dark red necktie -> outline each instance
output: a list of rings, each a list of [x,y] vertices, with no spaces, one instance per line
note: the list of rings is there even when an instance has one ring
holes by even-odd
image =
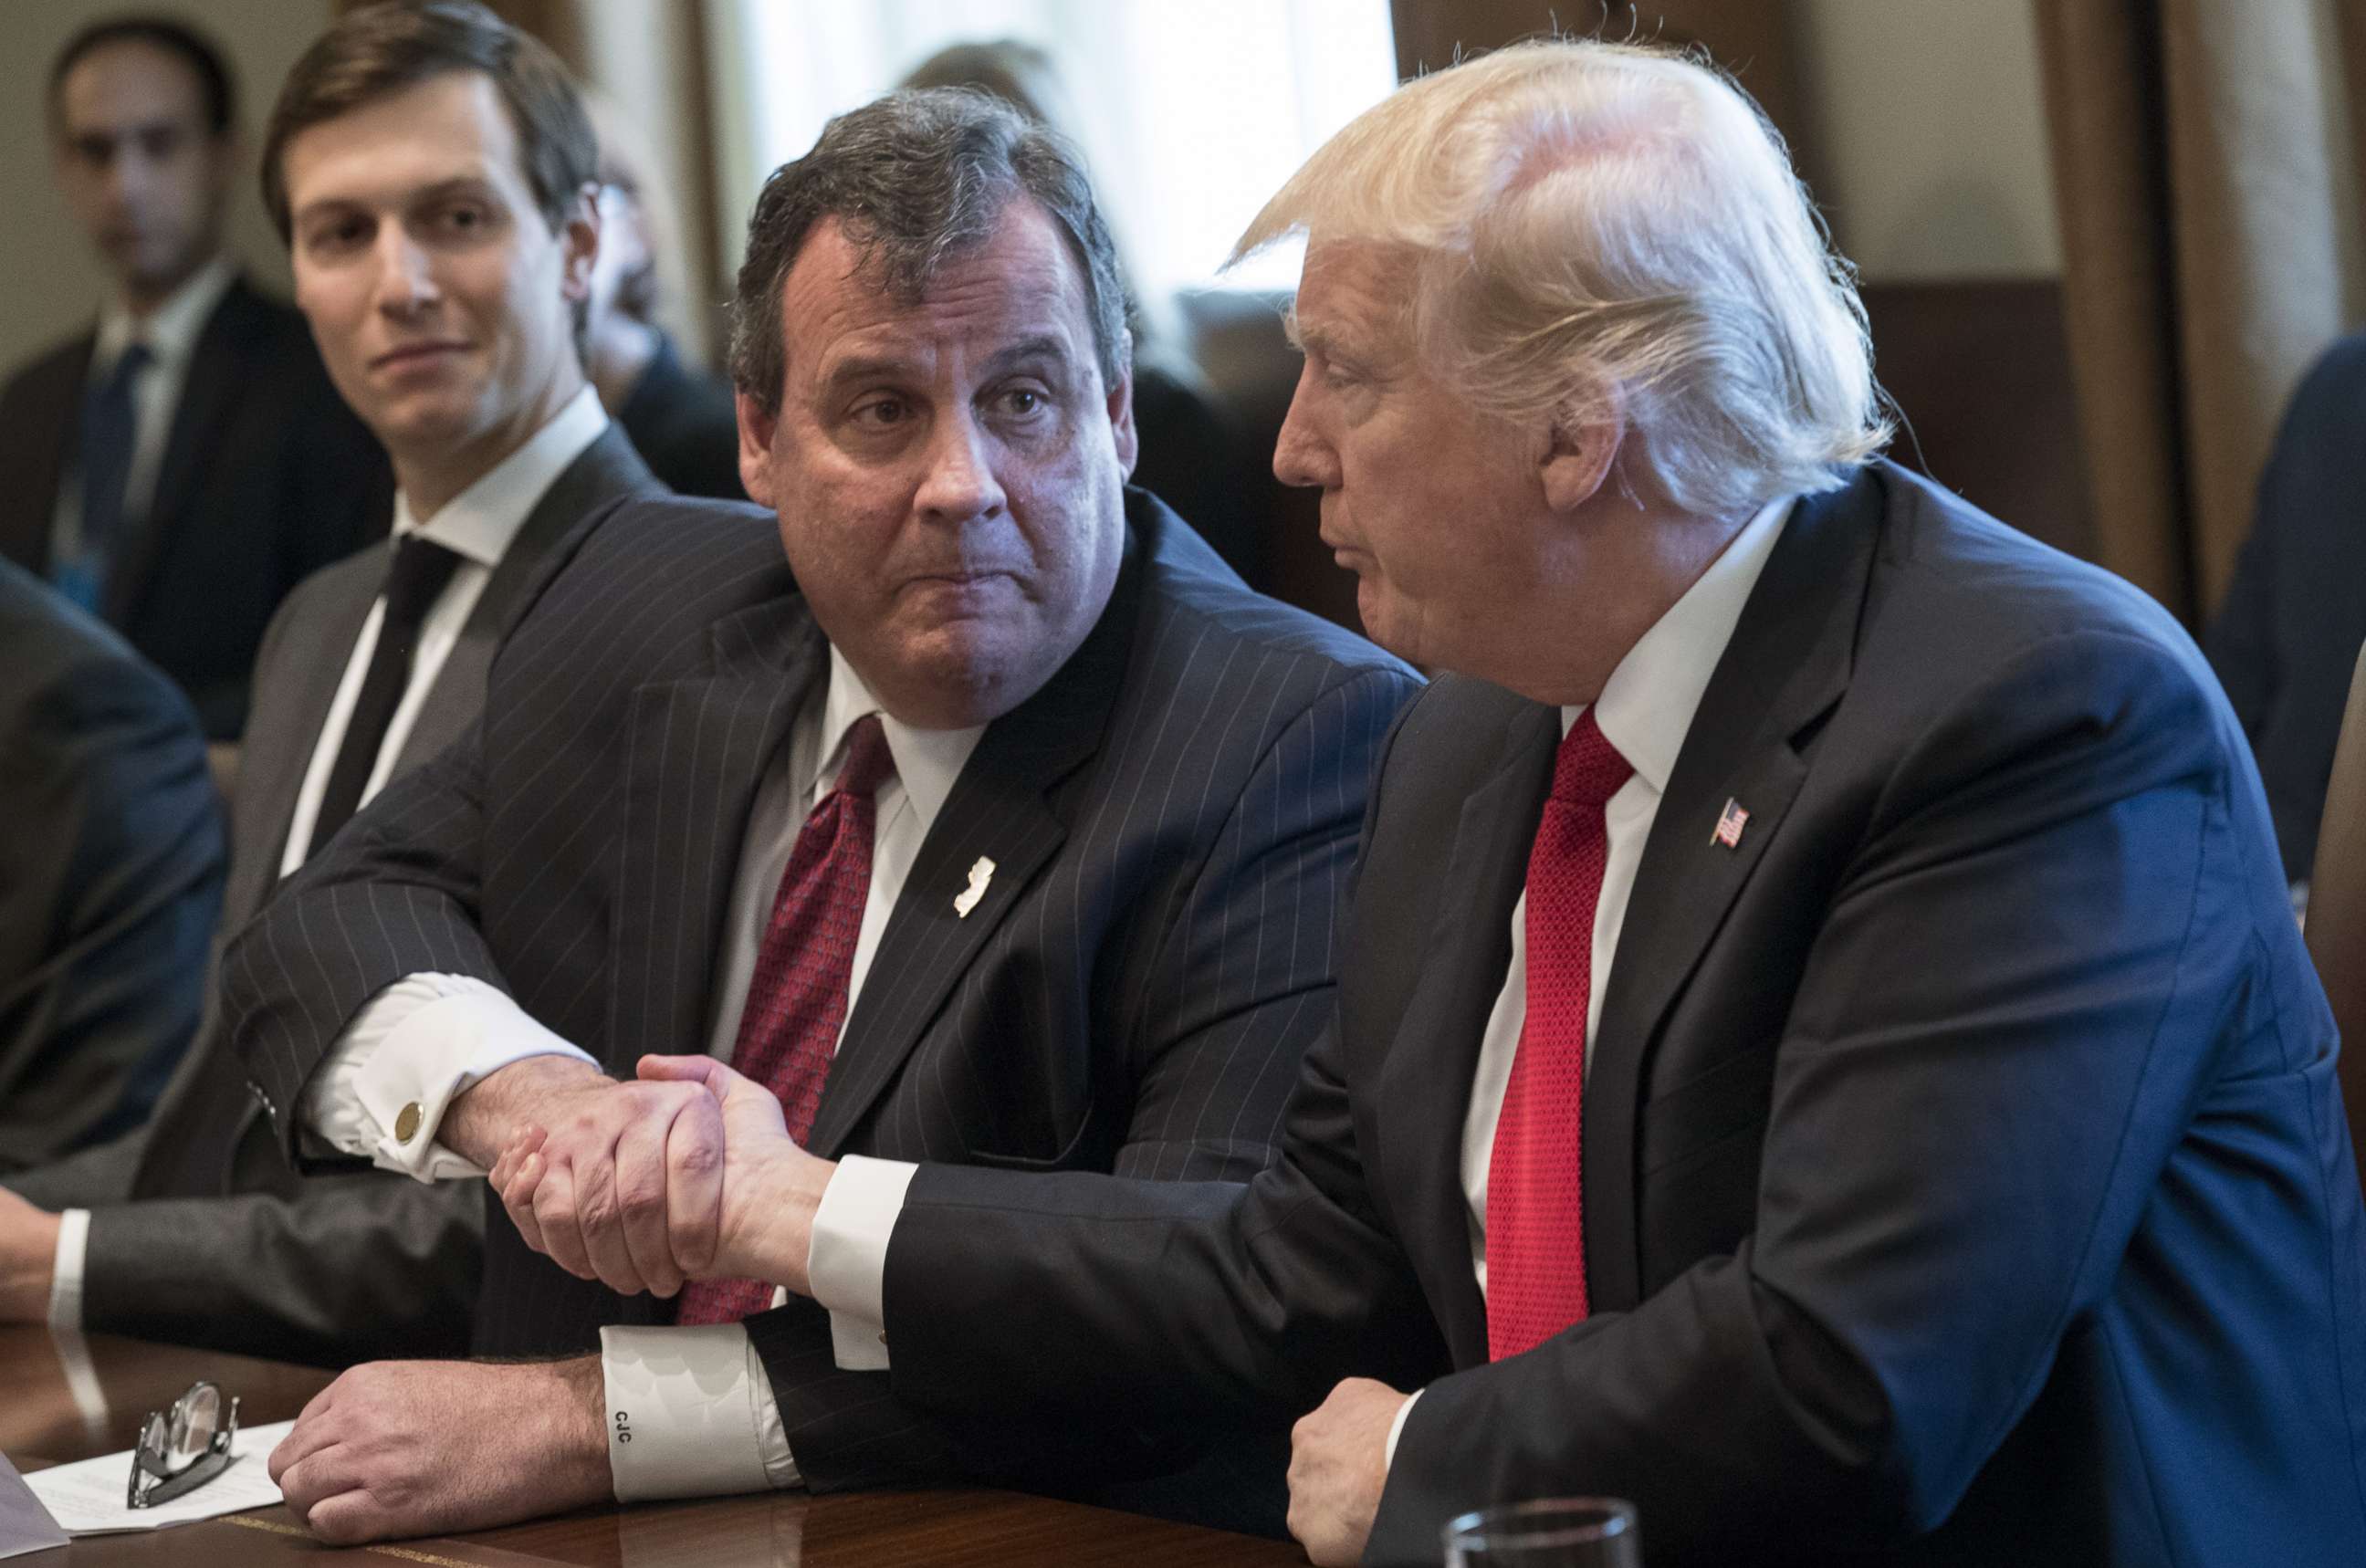
[[[731,1059],[734,1069],[772,1089],[782,1101],[787,1131],[802,1145],[811,1131],[848,1005],[851,962],[859,940],[871,875],[875,791],[896,770],[877,716],[862,718],[849,730],[847,755],[832,791],[816,807],[800,829],[783,875],[752,976]],[[683,1325],[734,1322],[770,1305],[775,1286],[744,1279],[692,1282],[682,1292],[676,1322]]]
[[[1553,783],[1529,860],[1525,919],[1526,1011],[1491,1154],[1484,1220],[1490,1359],[1522,1353],[1587,1316],[1582,1176],[1583,1098],[1594,926],[1607,859],[1605,805],[1632,774],[1632,768],[1601,733],[1590,706],[1572,728],[1559,749]]]

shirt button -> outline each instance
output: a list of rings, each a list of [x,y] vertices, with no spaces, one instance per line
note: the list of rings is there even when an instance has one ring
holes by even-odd
[[[413,1101],[404,1105],[399,1113],[395,1124],[395,1134],[399,1143],[407,1145],[417,1135],[424,1114],[419,1102]]]

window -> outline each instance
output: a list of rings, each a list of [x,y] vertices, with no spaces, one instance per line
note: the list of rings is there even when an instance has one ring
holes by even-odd
[[[1388,0],[871,0],[851,6],[834,0],[711,0],[712,76],[719,92],[722,210],[744,215],[765,173],[808,150],[827,119],[891,89],[919,63],[950,43],[1019,39],[1050,54],[1076,123],[1062,126],[1083,143],[1139,290],[1153,294],[1216,285],[1218,267],[1258,208],[1322,141],[1396,85]],[[1224,276],[1226,286],[1288,288],[1296,283],[1296,257],[1273,254]]]

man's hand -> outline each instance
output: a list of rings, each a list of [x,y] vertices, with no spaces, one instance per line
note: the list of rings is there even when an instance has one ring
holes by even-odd
[[[312,1399],[267,1462],[287,1506],[323,1541],[338,1545],[487,1528],[590,1505],[612,1496],[601,1363],[596,1356],[558,1363],[377,1362],[350,1369]]]
[[[579,1277],[598,1280],[624,1295],[646,1291],[670,1298],[687,1278],[711,1275],[721,1217],[724,1137],[719,1099],[697,1082],[653,1081],[621,1084],[573,1057],[529,1057],[497,1071],[456,1098],[445,1122],[461,1121],[454,1135],[437,1133],[445,1145],[479,1164],[494,1164],[529,1126],[541,1132],[538,1185],[528,1215],[519,1221],[529,1243]]]
[[[1358,1563],[1363,1554],[1387,1476],[1387,1438],[1397,1413],[1411,1395],[1372,1380],[1353,1377],[1338,1383],[1321,1406],[1298,1421],[1292,1430],[1288,1529],[1304,1547],[1311,1561],[1323,1568]]]
[[[788,1135],[778,1100],[771,1092],[714,1058],[648,1056],[637,1067],[643,1082],[693,1086],[712,1100],[723,1125],[720,1210],[713,1246],[704,1265],[683,1269],[690,1278],[749,1278],[784,1285],[800,1294],[810,1293],[806,1267],[813,1216],[836,1165],[806,1155]],[[550,1227],[547,1190],[553,1164],[548,1138],[537,1125],[522,1126],[490,1174],[493,1184],[528,1243],[580,1274],[558,1252]],[[680,1257],[685,1248],[677,1237],[673,1250]]]
[[[61,1217],[39,1208],[11,1191],[0,1188],[0,1322],[41,1323],[48,1318]]]

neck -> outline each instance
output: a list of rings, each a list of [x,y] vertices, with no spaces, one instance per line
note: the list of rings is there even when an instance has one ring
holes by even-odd
[[[589,347],[591,379],[605,410],[613,416],[618,415],[646,369],[657,355],[660,340],[657,328],[632,318],[612,313]]]
[[[1616,495],[1591,502],[1586,510],[1616,513],[1580,519],[1564,549],[1549,551],[1526,614],[1505,617],[1504,670],[1477,672],[1539,703],[1559,707],[1593,703],[1632,649],[1701,578],[1746,526],[1751,515],[1705,516],[1637,503]]]
[[[422,525],[456,497],[515,454],[571,400],[586,382],[570,356],[561,375],[545,391],[489,429],[457,446],[430,453],[391,453],[396,483],[409,503],[412,517]]]
[[[215,253],[208,251],[172,276],[159,278],[123,278],[119,287],[118,300],[122,310],[134,320],[143,322],[212,261]]]

